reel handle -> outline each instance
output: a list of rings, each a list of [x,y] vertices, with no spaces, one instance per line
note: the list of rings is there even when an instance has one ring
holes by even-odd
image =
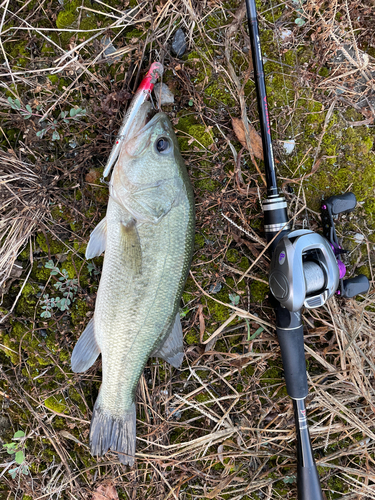
[[[332,196],[327,199],[323,202],[323,207],[325,205],[332,215],[337,215],[343,213],[348,213],[352,211],[356,207],[357,201],[354,193],[349,192],[342,195]]]
[[[342,296],[346,298],[351,298],[359,294],[365,293],[369,290],[370,284],[368,279],[365,275],[361,274],[357,276],[349,279],[343,280],[343,292]]]
[[[339,214],[351,212],[355,207],[357,202],[354,193],[349,192],[342,195],[332,196],[322,202],[322,216],[323,232],[325,237],[330,243],[337,258],[338,264],[340,268],[340,279],[339,288],[336,293],[344,298],[352,298],[359,294],[367,292],[370,286],[369,281],[365,275],[359,275],[349,279],[343,280],[345,273],[345,267],[340,258],[340,254],[347,252],[342,249],[338,242],[333,217]]]

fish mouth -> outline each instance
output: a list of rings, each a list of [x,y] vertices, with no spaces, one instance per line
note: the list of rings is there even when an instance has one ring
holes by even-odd
[[[154,126],[157,122],[165,120],[166,115],[162,112],[158,112],[149,101],[145,101],[141,106],[137,114],[130,125],[128,134],[126,135],[125,142],[134,138],[147,131],[150,127]]]

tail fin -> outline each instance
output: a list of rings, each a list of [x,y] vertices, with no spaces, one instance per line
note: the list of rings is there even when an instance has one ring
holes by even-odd
[[[109,449],[118,452],[118,457],[121,463],[131,465],[135,464],[134,463],[136,436],[136,412],[134,402],[128,411],[121,416],[115,416],[109,411],[99,406],[97,401],[94,408],[91,424],[90,433],[90,446],[92,455],[101,456],[106,453]]]

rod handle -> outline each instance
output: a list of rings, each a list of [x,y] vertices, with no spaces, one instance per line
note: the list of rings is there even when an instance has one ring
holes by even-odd
[[[279,306],[276,310],[277,325],[276,330],[280,346],[282,359],[287,392],[292,399],[305,399],[308,393],[308,388],[304,347],[304,341],[303,328],[301,316],[301,311],[293,312]]]
[[[298,500],[323,500],[323,496],[320,484],[318,472],[316,466],[303,467],[298,464],[297,469],[297,478]]]

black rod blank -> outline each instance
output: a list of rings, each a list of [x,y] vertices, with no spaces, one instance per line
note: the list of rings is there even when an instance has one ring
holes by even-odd
[[[292,397],[295,416],[297,443],[297,480],[298,500],[323,500],[318,473],[314,459],[306,416],[305,399],[307,392],[306,366],[303,345],[303,328],[301,320],[301,311],[293,314],[277,305],[276,309],[277,323],[277,330],[282,356],[288,394]],[[273,155],[272,141],[266,91],[259,35],[255,0],[245,0],[246,4],[256,87],[258,108],[263,145],[265,169],[268,195],[265,212],[265,229],[266,235],[276,235],[278,231],[281,231],[287,221],[286,203],[279,195]],[[290,231],[286,227],[285,232]]]
[[[267,98],[260,42],[256,9],[255,0],[246,0],[247,15],[253,62],[255,82],[257,95],[257,100],[263,146],[265,169],[268,197],[274,196],[278,196],[278,192],[277,181],[274,162],[271,132]]]

